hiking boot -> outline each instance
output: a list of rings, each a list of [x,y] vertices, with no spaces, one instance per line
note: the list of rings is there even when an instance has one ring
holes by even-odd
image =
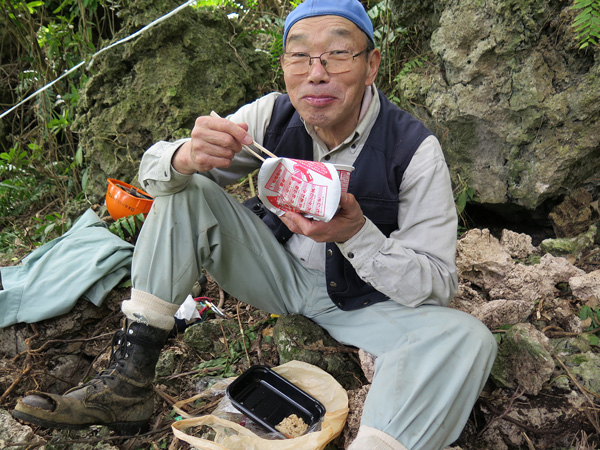
[[[154,397],[153,384],[156,363],[169,332],[132,321],[125,330],[118,331],[113,338],[111,353],[108,367],[87,383],[71,389],[63,395],[51,394],[36,391],[28,393],[24,398],[19,400],[12,414],[16,418],[45,428],[78,429],[93,425],[105,425],[123,435],[129,435],[146,430],[154,408]]]

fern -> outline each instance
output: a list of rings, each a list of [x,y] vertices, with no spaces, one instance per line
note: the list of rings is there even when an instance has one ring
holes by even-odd
[[[121,239],[126,240],[133,238],[135,240],[136,236],[140,229],[145,219],[144,214],[140,214],[136,215],[128,216],[120,218],[114,222],[109,226],[109,230],[114,234],[120,237]]]
[[[590,44],[597,46],[600,39],[600,0],[575,0],[572,9],[582,10],[576,17],[573,23],[573,26],[578,34],[577,37],[580,43],[579,48],[582,49],[586,48]]]

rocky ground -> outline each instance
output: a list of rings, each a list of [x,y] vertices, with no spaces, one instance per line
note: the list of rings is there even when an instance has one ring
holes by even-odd
[[[556,238],[533,245],[530,236],[506,230],[471,229],[460,238],[457,255],[461,289],[450,306],[475,315],[493,331],[499,343],[499,354],[492,373],[454,450],[563,449],[597,449],[600,444],[600,356],[598,351],[600,326],[600,236],[598,230],[598,204],[580,192],[567,199],[553,214]],[[237,375],[254,363],[275,366],[295,358],[320,366],[334,376],[348,392],[350,412],[345,430],[327,449],[344,449],[353,437],[372,373],[372,358],[357,349],[341,346],[308,320],[300,317],[275,317],[242,304],[224,292],[210,278],[200,293],[224,309],[229,318],[219,318],[212,313],[169,340],[159,363],[156,384],[157,402],[149,433],[133,437],[115,436],[103,427],[74,432],[45,430],[14,421],[9,414],[18,397],[33,389],[60,393],[86,379],[108,362],[112,333],[121,326],[120,302],[128,296],[128,287],[115,288],[100,308],[81,300],[69,314],[36,324],[20,324],[0,330],[0,449],[188,449],[192,446],[174,437],[170,425],[181,417],[173,405],[205,389],[209,380]],[[197,416],[211,412],[217,402],[204,400],[187,405],[185,410]]]

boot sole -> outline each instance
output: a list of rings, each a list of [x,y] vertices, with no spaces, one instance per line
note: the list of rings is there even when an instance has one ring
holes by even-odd
[[[76,424],[60,423],[54,422],[30,415],[19,411],[13,410],[11,415],[15,418],[23,421],[35,426],[40,426],[46,428],[72,430],[77,430],[86,428],[97,425],[103,426],[107,426],[109,429],[122,436],[133,436],[137,434],[144,433],[149,430],[149,425],[148,421],[123,422],[105,423],[96,423]]]

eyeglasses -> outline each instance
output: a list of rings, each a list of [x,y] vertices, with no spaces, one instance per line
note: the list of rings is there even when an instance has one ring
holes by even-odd
[[[293,75],[302,75],[308,73],[309,69],[312,64],[313,59],[319,59],[321,64],[329,74],[338,74],[348,72],[352,69],[352,64],[355,58],[364,53],[369,49],[365,48],[364,50],[353,55],[351,51],[345,50],[324,51],[321,55],[312,57],[308,54],[303,52],[286,52],[281,55],[281,61],[283,70]]]

